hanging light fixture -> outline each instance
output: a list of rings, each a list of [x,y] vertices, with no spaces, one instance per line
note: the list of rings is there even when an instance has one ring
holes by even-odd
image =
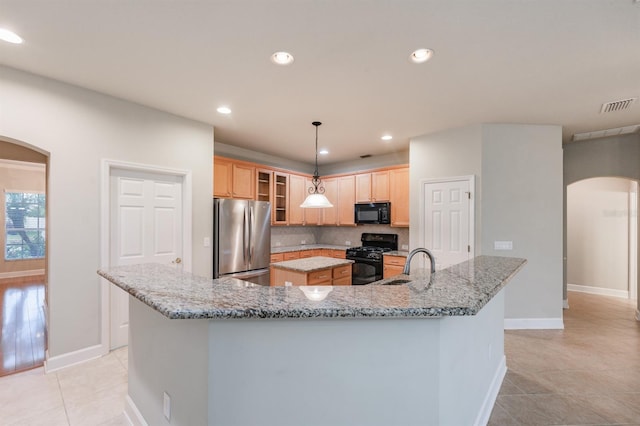
[[[305,200],[300,206],[302,208],[329,208],[333,206],[324,194],[325,188],[321,184],[318,169],[318,127],[323,123],[316,121],[312,122],[316,129],[315,148],[315,171],[312,180],[313,186],[308,189],[309,194]]]

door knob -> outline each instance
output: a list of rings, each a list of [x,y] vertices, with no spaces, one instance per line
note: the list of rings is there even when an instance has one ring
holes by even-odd
[[[180,264],[182,261],[183,260],[179,257],[177,258],[171,262],[173,263],[171,264]]]

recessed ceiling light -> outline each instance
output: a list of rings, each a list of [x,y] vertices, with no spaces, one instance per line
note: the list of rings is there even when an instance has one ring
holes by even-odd
[[[226,115],[231,113],[232,112],[231,109],[225,106],[220,106],[222,107],[217,108],[217,112],[221,114],[225,114]]]
[[[383,135],[381,138],[382,140],[387,141],[391,140],[394,138],[390,135]]]
[[[422,63],[428,61],[434,55],[434,51],[430,49],[424,48],[420,49],[418,49],[411,53],[410,58],[414,63]]]
[[[321,149],[318,153],[322,155],[326,155],[330,152],[326,149]]]
[[[294,57],[290,53],[282,51],[278,51],[280,52],[275,52],[271,57],[271,61],[279,65],[288,65],[294,62]]]
[[[0,28],[0,39],[7,42],[15,44],[21,44],[24,40],[19,36],[13,32],[6,29]]]

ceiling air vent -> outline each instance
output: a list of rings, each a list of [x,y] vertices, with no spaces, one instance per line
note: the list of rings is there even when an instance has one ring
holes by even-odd
[[[610,102],[602,104],[601,113],[621,111],[629,108],[636,102],[638,98],[634,97],[635,98],[631,98]]]

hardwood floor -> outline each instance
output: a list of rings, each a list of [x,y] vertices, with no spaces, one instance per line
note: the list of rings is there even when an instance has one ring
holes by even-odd
[[[1,321],[0,336],[0,377],[14,373],[38,367],[43,365],[45,353],[45,316],[43,308],[45,297],[45,287],[43,277],[33,277],[20,279],[0,280],[0,317]]]

